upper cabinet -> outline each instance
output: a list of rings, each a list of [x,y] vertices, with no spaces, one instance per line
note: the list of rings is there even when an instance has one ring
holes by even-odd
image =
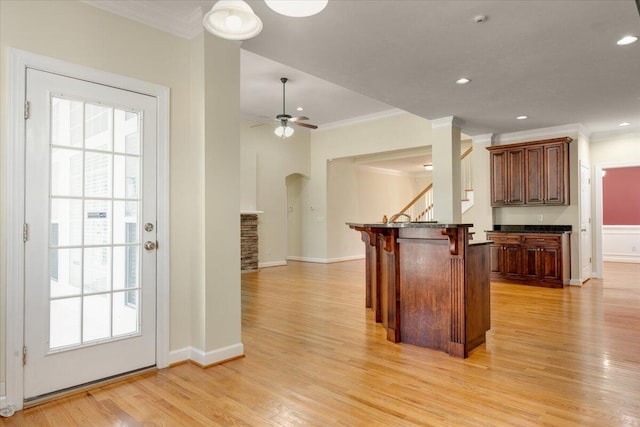
[[[495,207],[510,206],[569,205],[569,145],[571,138],[565,137],[524,143],[488,147],[491,157],[491,205]]]

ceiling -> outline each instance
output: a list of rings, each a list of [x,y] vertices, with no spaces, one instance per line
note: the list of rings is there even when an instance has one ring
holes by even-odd
[[[271,11],[264,1],[247,1],[265,25],[260,35],[242,43],[241,108],[245,117],[267,120],[282,111],[280,76],[291,78],[287,85],[288,113],[296,115],[295,107],[302,105],[307,116],[322,128],[357,117],[383,115],[401,109],[428,119],[455,116],[461,120],[465,134],[502,133],[581,123],[591,132],[616,131],[620,122],[631,122],[626,131],[640,132],[640,42],[627,46],[617,46],[616,41],[626,34],[640,35],[640,18],[634,0],[526,0],[510,1],[330,0],[326,10],[309,18],[288,18]],[[187,38],[193,37],[202,31],[201,18],[215,3],[211,0],[118,0],[104,1],[86,0],[90,4]],[[470,84],[456,85],[455,80],[463,76],[470,78]],[[483,23],[475,23],[473,18],[481,13],[489,18]],[[528,115],[528,120],[516,120],[516,115]]]

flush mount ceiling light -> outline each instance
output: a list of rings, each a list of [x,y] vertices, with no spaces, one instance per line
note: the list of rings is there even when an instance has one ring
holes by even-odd
[[[425,170],[429,171],[433,171],[433,165],[431,164],[424,164],[423,166]]]
[[[624,127],[629,126],[632,124],[628,122],[623,122],[618,124],[619,127]]]
[[[298,106],[296,110],[299,111],[303,111],[304,110],[303,107],[300,106],[299,108]]]
[[[265,3],[274,11],[280,14],[291,17],[306,17],[314,15],[322,11],[326,6],[329,0],[265,0]]]
[[[203,24],[206,30],[219,37],[230,40],[245,40],[253,37],[259,34],[262,29],[262,22],[247,3],[241,0],[219,0],[203,18]]]
[[[517,116],[516,119],[519,120],[523,120],[528,119],[528,116],[526,115],[519,115],[521,116]]]
[[[456,81],[457,84],[462,85],[469,83],[472,80],[462,77],[464,78],[460,78],[457,80]]]
[[[627,35],[618,40],[616,44],[620,46],[629,45],[636,42],[638,39],[638,37],[636,36],[631,35]]]

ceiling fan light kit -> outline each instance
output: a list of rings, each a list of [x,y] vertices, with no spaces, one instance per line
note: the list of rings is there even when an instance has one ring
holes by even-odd
[[[322,11],[328,5],[328,0],[265,0],[265,2],[269,8],[280,14],[291,17],[306,17],[314,15]]]
[[[282,124],[276,128],[274,132],[276,136],[283,138],[287,138],[293,135],[294,131],[295,130],[291,127],[286,125],[286,124]]]
[[[219,37],[230,40],[245,40],[253,37],[257,35],[261,32],[263,25],[260,19],[246,2],[241,0],[219,0],[203,18],[203,24],[206,30]]]

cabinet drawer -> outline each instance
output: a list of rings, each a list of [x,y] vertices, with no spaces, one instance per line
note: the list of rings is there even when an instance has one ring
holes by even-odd
[[[498,233],[487,233],[487,239],[494,241],[494,243],[499,245],[504,244],[521,244],[521,236],[517,235]]]
[[[537,245],[544,246],[548,246],[561,247],[561,235],[552,235],[534,234],[532,235],[526,235],[522,237],[522,245],[533,246]]]

